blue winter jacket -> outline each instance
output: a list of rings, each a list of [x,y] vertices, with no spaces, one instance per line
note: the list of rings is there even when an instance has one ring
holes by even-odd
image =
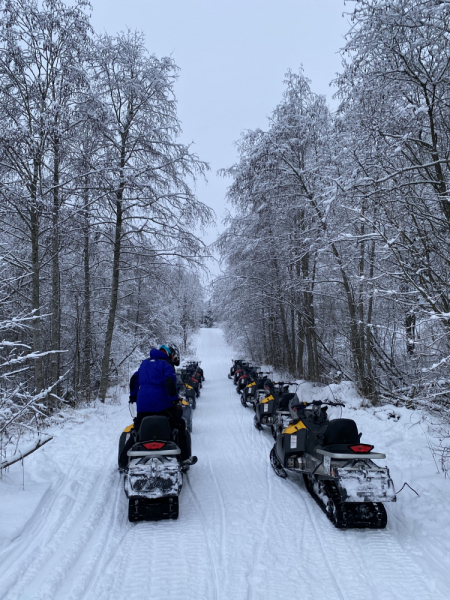
[[[150,351],[150,358],[143,361],[132,379],[133,383],[133,387],[130,391],[130,401],[137,400],[137,413],[146,412],[158,412],[172,407],[177,404],[178,397],[176,385],[176,374],[173,366],[168,358],[166,353],[155,348]]]

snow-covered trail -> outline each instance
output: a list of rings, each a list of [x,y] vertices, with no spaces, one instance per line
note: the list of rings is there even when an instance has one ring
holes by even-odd
[[[202,361],[206,379],[194,416],[193,450],[200,460],[187,475],[180,499],[180,518],[176,521],[128,523],[127,501],[116,465],[117,440],[121,430],[130,420],[126,402],[86,419],[85,423],[61,430],[59,437],[29,458],[42,498],[24,527],[6,547],[0,547],[0,599],[86,600],[145,599],[194,600],[280,600],[298,598],[305,600],[445,600],[444,576],[430,575],[430,559],[425,560],[418,547],[413,555],[396,528],[389,527],[384,531],[336,531],[309,495],[300,479],[280,480],[272,471],[268,457],[273,440],[268,432],[258,432],[252,424],[253,412],[242,407],[231,381],[227,377],[232,355],[220,329],[202,329],[198,339],[197,354]],[[399,504],[387,511],[400,510]]]

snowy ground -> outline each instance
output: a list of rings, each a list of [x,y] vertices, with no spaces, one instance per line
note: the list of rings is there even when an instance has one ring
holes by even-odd
[[[180,518],[176,521],[128,523],[127,501],[116,465],[118,436],[130,419],[125,393],[121,404],[81,411],[73,422],[51,432],[56,438],[24,461],[24,473],[20,462],[9,469],[0,481],[0,599],[181,600],[361,600],[447,600],[450,596],[450,482],[437,473],[427,442],[424,425],[417,412],[390,407],[366,410],[359,408],[359,400],[345,384],[332,389],[335,395],[348,403],[343,415],[356,419],[364,441],[387,453],[387,459],[397,490],[406,481],[420,494],[419,498],[407,487],[400,493],[397,504],[388,505],[388,525],[386,531],[336,531],[306,491],[300,478],[278,479],[271,469],[268,458],[272,440],[269,432],[258,432],[252,424],[253,410],[242,408],[232,383],[227,377],[233,354],[219,329],[202,329],[197,350],[207,377],[194,416],[193,450],[200,460],[186,477],[180,500]],[[320,392],[309,384],[300,389],[307,399]]]

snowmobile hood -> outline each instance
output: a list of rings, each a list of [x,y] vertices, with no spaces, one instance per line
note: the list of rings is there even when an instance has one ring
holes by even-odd
[[[272,400],[274,400],[274,397],[271,395],[270,395],[266,397],[261,400],[261,404],[263,404],[267,403]]]
[[[286,428],[284,429],[282,433],[285,434],[294,434],[301,429],[306,429],[306,427],[302,421],[298,421],[297,423],[290,425]]]

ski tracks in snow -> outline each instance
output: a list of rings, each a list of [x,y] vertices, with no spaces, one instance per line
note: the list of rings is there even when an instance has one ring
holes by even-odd
[[[197,353],[202,362],[206,380],[194,414],[193,451],[200,459],[185,478],[180,498],[180,517],[175,521],[128,523],[128,503],[123,488],[123,479],[116,467],[117,442],[120,432],[129,421],[127,404],[109,414],[109,421],[91,419],[81,426],[62,430],[59,438],[35,455],[42,473],[53,473],[53,483],[44,495],[34,514],[18,537],[0,552],[0,598],[7,600],[160,600],[291,600],[297,597],[306,600],[444,600],[445,576],[439,573],[439,587],[421,563],[420,548],[409,552],[397,526],[381,531],[354,530],[336,530],[307,492],[301,478],[291,474],[283,481],[270,468],[269,454],[273,441],[268,430],[260,432],[253,426],[253,411],[241,405],[232,383],[227,377],[233,355],[219,329],[203,329],[197,339]]]
[[[10,599],[21,598],[84,598],[86,586],[102,556],[112,525],[111,515],[115,510],[119,493],[118,487],[119,479],[117,472],[102,468],[115,446],[99,448],[96,458],[92,461],[92,448],[80,430],[78,452],[58,440],[57,451],[59,462],[50,459],[48,469],[60,469],[59,476],[48,491],[22,533],[0,556],[3,574],[1,581],[0,596]],[[64,464],[71,463],[65,472]]]

